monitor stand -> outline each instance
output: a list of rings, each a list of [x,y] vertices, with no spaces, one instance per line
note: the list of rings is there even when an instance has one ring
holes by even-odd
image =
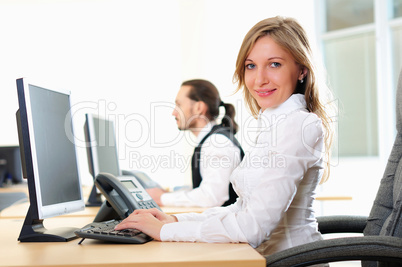
[[[93,186],[87,202],[85,205],[87,207],[97,207],[101,206],[103,202],[101,193],[98,192],[96,187],[95,184]]]
[[[65,242],[70,241],[77,238],[74,232],[79,228],[69,227],[64,227],[52,229],[49,230],[44,227],[43,223],[43,219],[34,218],[32,210],[30,205],[25,220],[18,239],[21,242]]]

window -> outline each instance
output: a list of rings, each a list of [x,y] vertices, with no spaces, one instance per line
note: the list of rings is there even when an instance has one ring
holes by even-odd
[[[317,16],[317,24],[321,27],[317,35],[328,76],[328,81],[337,100],[339,111],[336,140],[337,153],[331,161],[331,176],[328,182],[321,186],[322,193],[332,195],[350,195],[354,199],[348,204],[351,214],[358,214],[367,215],[370,211],[372,203],[376,195],[379,183],[384,171],[395,137],[395,90],[402,62],[402,0],[316,0]],[[326,205],[322,212],[329,214],[345,214],[344,205],[334,203],[333,207]],[[365,190],[355,190],[363,185]]]
[[[338,150],[339,156],[374,156],[378,155],[377,106],[376,102],[375,49],[375,37],[373,32],[368,32],[345,37],[326,40],[324,43],[325,63],[335,98],[339,100],[338,139],[339,137]]]
[[[372,0],[326,0],[326,11],[327,31],[331,31],[353,27],[368,24],[374,22],[374,4]]]
[[[399,71],[402,67],[402,52],[400,48],[402,47],[402,0],[395,0],[393,1],[392,10],[392,14],[390,22],[391,30],[392,45],[393,57],[394,61],[393,63],[394,75],[396,78],[399,74],[398,69]]]
[[[392,13],[393,18],[402,17],[402,0],[394,0],[393,3],[392,9],[393,13],[393,15]]]
[[[399,74],[399,71],[402,67],[402,53],[401,49],[402,45],[402,25],[400,24],[402,21],[396,25],[396,26],[392,28],[391,32],[392,38],[392,45],[393,57],[394,61],[393,64],[394,76],[397,78]]]
[[[320,21],[324,22],[321,35],[321,40],[324,63],[327,70],[330,85],[339,104],[338,137],[338,157],[388,157],[394,135],[389,129],[394,126],[395,87],[402,64],[402,53],[399,48],[402,47],[402,0],[326,0],[324,1],[316,1],[318,10],[322,10]]]

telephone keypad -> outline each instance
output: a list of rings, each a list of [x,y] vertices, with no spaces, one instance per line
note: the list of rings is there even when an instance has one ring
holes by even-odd
[[[141,209],[148,209],[155,208],[157,207],[153,201],[142,201],[138,202],[138,203]]]

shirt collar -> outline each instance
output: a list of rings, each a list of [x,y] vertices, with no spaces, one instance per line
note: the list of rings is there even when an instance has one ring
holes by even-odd
[[[259,122],[259,126],[266,127],[266,126],[271,124],[282,117],[287,115],[293,112],[298,110],[302,110],[307,111],[305,98],[304,95],[300,94],[293,94],[284,102],[278,106],[273,108],[268,108],[263,111],[263,112],[260,110],[258,118]]]
[[[197,144],[199,144],[202,140],[212,129],[217,123],[215,121],[211,121],[206,125],[204,127],[199,133],[197,137]]]

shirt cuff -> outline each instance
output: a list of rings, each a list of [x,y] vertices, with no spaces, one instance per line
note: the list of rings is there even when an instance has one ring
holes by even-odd
[[[195,221],[186,221],[182,222],[178,222],[165,224],[162,227],[160,234],[161,241],[180,241],[195,242],[201,240],[200,234],[201,222]]]
[[[188,221],[192,220],[194,221],[198,221],[194,218],[193,213],[178,213],[180,214],[175,214],[173,215],[177,218],[178,222]],[[200,214],[196,214],[200,216],[202,215]]]

